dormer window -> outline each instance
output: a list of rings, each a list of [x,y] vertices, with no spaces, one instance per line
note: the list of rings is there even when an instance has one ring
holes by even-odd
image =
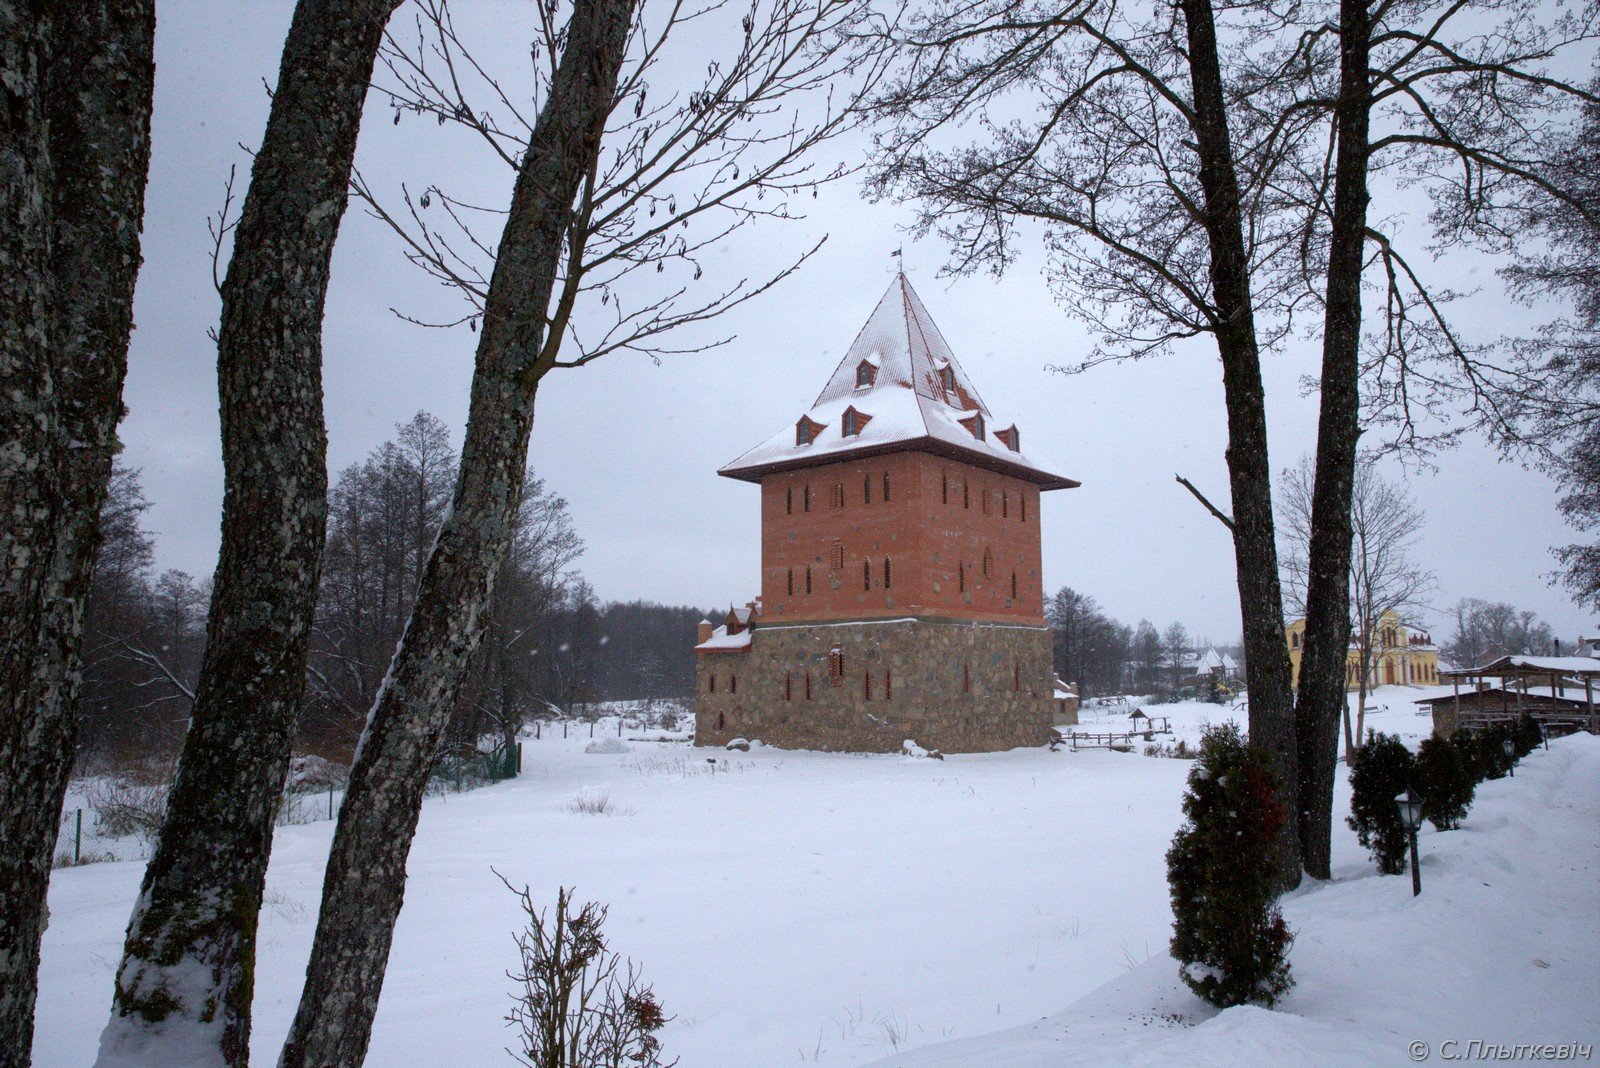
[[[1014,426],[997,433],[997,437],[1013,452],[1020,451],[1020,431]]]
[[[867,360],[863,360],[858,365],[856,371],[856,389],[863,389],[872,386],[875,382],[877,371],[877,367]]]
[[[975,411],[969,416],[960,420],[978,440],[985,440],[985,427],[982,413]]]
[[[812,443],[823,428],[821,424],[816,423],[807,417],[802,417],[796,425],[796,446],[806,446]]]
[[[941,387],[946,393],[954,393],[956,389],[956,383],[953,369],[947,364],[940,368],[938,374]]]
[[[871,417],[864,414],[851,407],[843,413],[841,427],[843,437],[858,436]]]

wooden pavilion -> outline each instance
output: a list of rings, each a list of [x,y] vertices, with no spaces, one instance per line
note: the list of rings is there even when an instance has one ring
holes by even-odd
[[[1580,730],[1600,734],[1600,717],[1594,701],[1595,681],[1600,678],[1600,659],[1574,656],[1561,657],[1504,656],[1481,666],[1439,671],[1440,678],[1452,682],[1452,694],[1416,702],[1431,707],[1436,735],[1447,738],[1458,729],[1477,729],[1497,721],[1516,719],[1526,712],[1552,733],[1569,733]],[[1463,681],[1471,687],[1463,692]]]

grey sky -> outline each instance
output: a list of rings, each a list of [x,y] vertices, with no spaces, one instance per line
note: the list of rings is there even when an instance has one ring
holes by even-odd
[[[602,597],[707,605],[747,600],[758,592],[758,494],[753,486],[716,477],[715,469],[792,421],[808,407],[893,276],[890,252],[904,244],[907,274],[989,405],[1016,418],[1030,455],[1084,484],[1044,496],[1045,588],[1072,585],[1125,621],[1184,622],[1194,634],[1231,642],[1240,630],[1227,533],[1172,480],[1180,472],[1225,504],[1224,426],[1219,366],[1208,343],[1195,343],[1167,357],[1068,377],[1046,372],[1046,364],[1071,363],[1089,349],[1089,335],[1051,300],[1036,247],[1002,279],[939,280],[942,248],[901,234],[904,210],[866,203],[847,181],[804,203],[807,223],[766,226],[707,262],[709,282],[759,274],[828,232],[828,244],[797,277],[718,324],[738,340],[713,352],[652,362],[628,353],[552,376],[541,389],[531,454],[539,474],[568,501],[588,550],[579,565]],[[204,217],[218,207],[229,164],[239,165],[241,194],[248,172],[247,147],[260,139],[291,4],[165,2],[160,7],[153,162],[124,425],[125,459],[142,470],[161,565],[209,575],[217,547],[221,483],[213,347],[205,333],[217,318]],[[451,299],[401,259],[395,239],[352,204],[336,255],[325,335],[330,467],[335,473],[366,454],[420,407],[436,413],[460,436],[476,334],[419,328],[397,320],[388,309],[441,313]],[[1540,612],[1564,638],[1593,631],[1589,618],[1546,581],[1550,546],[1574,539],[1557,515],[1550,483],[1471,442],[1409,480],[1428,521],[1419,556],[1438,574],[1441,611],[1465,595],[1506,601]],[[393,122],[382,106],[370,110],[357,162],[379,190],[431,182],[499,204],[509,196],[510,174],[430,122]],[[1301,342],[1266,367],[1274,465],[1287,467],[1314,446],[1315,403],[1300,396],[1300,378],[1315,371],[1315,345]],[[1471,309],[1491,335],[1523,317],[1496,297],[1491,266],[1462,255],[1447,265],[1459,284],[1486,287]],[[1449,630],[1443,616],[1430,621],[1441,640]],[[511,22],[521,6],[491,7]]]

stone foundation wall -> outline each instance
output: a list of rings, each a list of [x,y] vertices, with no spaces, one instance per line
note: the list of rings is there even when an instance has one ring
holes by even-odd
[[[1050,634],[1047,628],[922,620],[755,627],[748,653],[702,654],[697,665],[696,744],[719,746],[738,736],[785,748],[862,752],[897,752],[906,738],[947,753],[995,751],[1047,744],[1054,711]]]

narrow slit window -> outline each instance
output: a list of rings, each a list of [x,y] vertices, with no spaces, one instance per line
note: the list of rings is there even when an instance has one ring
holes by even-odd
[[[863,670],[863,700],[872,700],[872,683],[870,670]]]
[[[958,592],[965,592],[966,586],[964,562],[958,562]]]
[[[812,700],[812,679],[808,670],[804,677],[804,698],[808,701]]]
[[[883,586],[886,590],[891,588],[891,567],[890,558],[886,556],[883,562]]]
[[[1021,688],[1020,661],[1014,660],[1013,669],[1013,688],[1014,692],[1020,692]]]
[[[809,596],[812,592],[812,569],[810,565],[807,565],[805,573],[805,593]]]
[[[730,677],[730,681],[729,692],[735,694],[737,693],[738,678],[736,674],[732,674]]]
[[[890,477],[889,473],[885,472],[882,477],[882,500],[887,504],[890,500]]]
[[[708,684],[707,693],[716,693],[716,677],[714,673],[708,674]]]
[[[1008,490],[1002,489],[1001,494],[1001,512],[1002,518],[1008,518],[1009,514],[1009,494]]]
[[[786,487],[786,514],[793,515],[793,486]]]
[[[811,497],[809,483],[803,485],[802,499],[803,511],[808,513],[810,510],[810,499]]]
[[[832,495],[833,498],[832,503],[834,508],[842,508],[845,503],[845,497],[843,483],[835,483]]]
[[[792,700],[792,672],[786,672],[784,684],[784,700],[788,701]]]
[[[870,592],[871,586],[871,571],[870,560],[864,558],[863,563],[863,571],[864,591]]]
[[[1027,496],[1025,491],[1019,498],[1020,518],[1022,522],[1027,522]]]
[[[949,504],[948,483],[948,477],[946,473],[941,470],[941,501],[945,504]]]
[[[884,675],[884,695],[885,699],[892,699],[893,695],[892,682],[892,670],[886,668]]]
[[[872,482],[870,474],[863,474],[863,503],[870,505],[872,502]]]
[[[1018,583],[1016,570],[1011,573],[1011,597],[1013,602],[1016,602],[1018,598]]]
[[[964,663],[962,669],[962,681],[963,693],[970,694],[971,690],[971,684],[970,665]]]
[[[970,482],[964,478],[962,490],[963,508],[970,508]]]
[[[792,597],[794,594],[794,569],[790,567],[787,571],[787,595]]]

